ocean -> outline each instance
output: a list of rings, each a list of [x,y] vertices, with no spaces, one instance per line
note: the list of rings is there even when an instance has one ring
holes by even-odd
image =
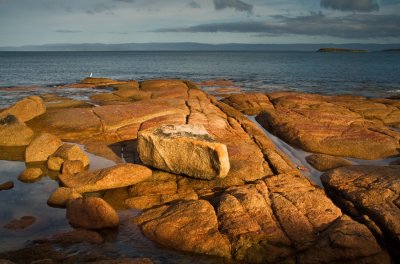
[[[392,52],[346,53],[288,52],[281,51],[261,52],[244,51],[240,52],[202,51],[130,51],[128,52],[0,52],[0,87],[19,86],[30,86],[34,85],[50,87],[56,85],[76,82],[88,76],[92,73],[94,77],[106,77],[118,79],[134,79],[139,80],[163,78],[175,78],[199,81],[213,79],[229,79],[244,90],[267,92],[286,90],[310,92],[324,94],[352,94],[370,97],[386,97],[400,94],[400,53]]]

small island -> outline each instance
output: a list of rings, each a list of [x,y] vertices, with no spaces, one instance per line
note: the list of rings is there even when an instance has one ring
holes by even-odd
[[[393,49],[385,49],[381,51],[385,52],[400,52],[400,48],[397,48]]]
[[[368,52],[368,50],[349,49],[343,48],[321,48],[316,52],[327,52],[331,53],[336,52],[344,52],[357,53],[361,53]]]

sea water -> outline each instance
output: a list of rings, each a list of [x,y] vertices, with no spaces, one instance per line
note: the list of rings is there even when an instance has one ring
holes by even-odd
[[[163,78],[171,78],[188,79],[196,81],[212,79],[230,79],[243,89],[264,92],[270,92],[284,90],[309,92],[325,94],[352,94],[370,97],[386,97],[400,94],[400,53],[392,52],[346,53],[288,52],[263,52],[239,51],[235,52],[207,51],[183,51],[179,52],[171,51],[132,51],[128,52],[0,52],[0,87],[17,86],[53,86],[58,84],[73,83],[87,77],[93,72],[93,77],[105,77],[125,80],[130,79],[141,80]]]

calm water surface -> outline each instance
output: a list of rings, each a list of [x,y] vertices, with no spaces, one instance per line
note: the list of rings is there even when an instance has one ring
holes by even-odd
[[[224,78],[232,80],[245,89],[269,92],[281,89],[329,94],[348,93],[369,96],[387,96],[400,92],[400,53],[373,52],[369,53],[327,53],[305,52],[206,52],[202,51],[186,52],[180,52],[0,52],[0,87],[26,85],[50,85],[75,82],[87,76],[92,72],[96,77],[107,77],[119,79],[135,79],[139,80],[159,78],[172,78],[189,79],[197,81],[219,78]]]

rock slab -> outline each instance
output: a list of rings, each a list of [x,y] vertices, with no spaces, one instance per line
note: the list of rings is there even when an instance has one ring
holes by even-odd
[[[383,238],[392,249],[392,251],[400,260],[400,170],[398,166],[369,166],[362,165],[354,166],[342,167],[328,172],[321,176],[322,182],[331,198],[346,211],[367,224],[371,230]]]
[[[83,172],[75,174],[64,174],[60,175],[59,179],[66,187],[73,188],[77,193],[92,192],[102,190],[112,189],[129,186],[138,183],[147,179],[152,176],[152,171],[146,167],[140,165],[132,164],[122,164],[99,170],[92,172]]]
[[[228,258],[231,256],[230,252],[231,248],[228,239],[218,231],[218,221],[214,210],[211,204],[203,200],[196,201],[186,201],[177,203],[171,206],[162,206],[158,208],[149,210],[135,219],[136,223],[140,224],[143,232],[148,238],[168,247],[172,247],[179,250],[218,256]]]
[[[147,130],[139,132],[138,137],[138,150],[141,161],[145,164],[166,171],[178,174],[184,174],[194,178],[209,180],[226,177],[230,168],[229,158],[226,145],[214,141],[203,126],[195,125],[165,125],[153,130]]]

